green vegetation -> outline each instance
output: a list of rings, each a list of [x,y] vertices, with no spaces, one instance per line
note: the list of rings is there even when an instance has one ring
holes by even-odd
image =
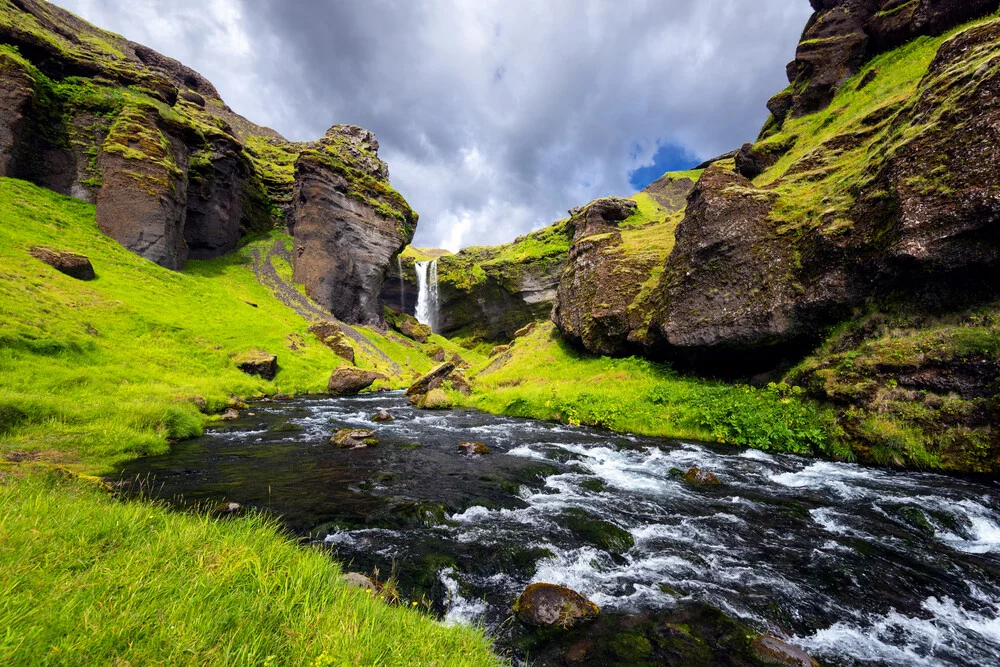
[[[987,66],[993,52],[985,51],[969,61],[961,71],[947,71],[944,76],[947,81],[924,81],[929,66],[943,43],[956,34],[985,21],[981,19],[952,30],[940,37],[921,37],[901,47],[875,57],[855,77],[843,84],[828,109],[803,117],[785,119],[784,124],[755,145],[755,151],[775,154],[781,158],[754,181],[756,186],[772,189],[778,196],[771,216],[779,233],[798,233],[806,229],[818,228],[825,234],[837,236],[852,233],[855,224],[853,208],[862,193],[879,192],[876,181],[885,164],[899,149],[933,128],[938,119],[949,110],[948,95],[958,95],[962,85],[950,85],[952,79],[961,83],[981,66]],[[943,99],[938,99],[933,113],[923,114],[916,123],[895,123],[895,119],[918,100],[925,86],[943,91]],[[935,165],[927,165],[923,188],[948,188],[947,174]]]
[[[274,245],[274,234],[249,244],[238,252],[212,261],[191,261],[183,272],[166,271],[126,250],[97,230],[92,206],[13,179],[0,179],[0,378],[0,410],[9,415],[0,433],[0,453],[16,451],[40,452],[54,460],[100,468],[125,458],[165,451],[170,440],[197,435],[209,417],[202,413],[219,411],[236,397],[325,390],[330,370],[345,363],[307,331],[309,323],[275,298],[253,275],[250,257]],[[393,374],[396,387],[405,384],[397,365],[423,371],[434,364],[415,346],[401,356],[395,352],[400,345],[362,328],[372,345],[359,347],[358,365]],[[79,252],[90,257],[99,279],[85,283],[61,274],[27,254],[35,245]],[[278,356],[279,373],[273,383],[245,375],[237,369],[234,356],[259,348]],[[396,359],[388,362],[379,348]]]
[[[517,339],[508,351],[496,357],[474,374],[473,395],[466,397],[454,392],[450,396],[453,402],[493,413],[596,426],[643,435],[714,441],[780,452],[813,453],[852,459],[852,452],[837,441],[830,412],[805,399],[803,390],[778,383],[763,389],[731,385],[681,376],[665,366],[636,358],[618,359],[582,355],[562,340],[551,323],[539,324],[531,334]]]
[[[307,331],[309,323],[279,301],[254,276],[251,263],[281,236],[272,233],[217,261],[190,262],[183,272],[170,272],[129,252],[97,230],[92,206],[14,179],[0,179],[0,573],[0,661],[4,664],[441,664],[476,665],[496,662],[479,630],[446,628],[418,611],[392,607],[340,582],[338,566],[326,555],[299,547],[281,535],[273,522],[254,516],[220,522],[198,513],[182,514],[148,502],[121,502],[75,473],[105,472],[125,458],[165,452],[171,440],[198,435],[209,416],[244,397],[323,390],[332,368],[345,363]],[[368,345],[356,344],[359,366],[391,373],[393,386],[405,386],[412,375],[435,365],[422,351],[445,347],[449,354],[460,348],[436,335],[425,345],[359,328]],[[27,254],[36,245],[83,253],[92,260],[98,279],[84,283],[58,272]],[[236,369],[238,359],[259,349],[278,355],[279,373],[271,383]]]
[[[993,384],[1000,373],[1000,305],[994,304],[964,313],[937,317],[900,313],[892,315],[877,312],[838,327],[823,345],[791,371],[789,379],[807,388],[811,395],[837,406],[837,420],[860,459],[883,465],[989,472],[996,469],[1000,453],[996,448],[991,416],[997,410]]]
[[[117,501],[98,487],[51,471],[6,470],[0,465],[0,628],[0,663],[7,665],[77,664],[196,665],[483,665],[498,664],[480,630],[445,626],[397,601],[395,606],[365,590],[346,586],[333,559],[316,549],[308,549],[281,535],[275,522],[255,515],[222,522],[202,513],[181,513],[151,502]]]

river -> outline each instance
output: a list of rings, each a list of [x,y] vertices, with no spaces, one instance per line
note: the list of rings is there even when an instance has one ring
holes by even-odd
[[[996,665],[1000,654],[1000,486],[997,482],[915,472],[901,472],[703,444],[653,439],[467,411],[418,411],[401,394],[395,393],[343,398],[315,397],[252,404],[238,420],[172,447],[170,454],[130,461],[118,475],[149,480],[146,490],[175,502],[213,503],[224,500],[277,513],[291,531],[327,545],[349,570],[395,572],[403,595],[424,596],[446,622],[484,622],[502,646],[512,643],[518,624],[508,622],[511,603],[529,582],[542,581],[566,585],[588,596],[606,611],[662,610],[693,600],[710,604],[747,624],[801,646],[826,663],[837,665]],[[364,450],[340,450],[327,443],[331,432],[342,426],[375,428],[382,444]],[[717,474],[723,487],[692,487],[676,474],[695,465]],[[471,456],[458,453],[459,441],[485,442],[492,454]],[[369,417],[383,407],[397,418],[391,423],[372,424]]]

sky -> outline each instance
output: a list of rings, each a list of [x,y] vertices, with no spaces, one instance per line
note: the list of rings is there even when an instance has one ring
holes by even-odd
[[[210,79],[233,110],[294,140],[315,140],[336,122],[362,125],[375,133],[393,185],[421,215],[414,246],[450,248],[502,243],[564,217],[568,209],[606,195],[628,196],[668,170],[684,169],[753,140],[767,117],[766,99],[786,86],[785,69],[812,8],[806,0],[317,0],[55,0],[85,19],[183,62]]]

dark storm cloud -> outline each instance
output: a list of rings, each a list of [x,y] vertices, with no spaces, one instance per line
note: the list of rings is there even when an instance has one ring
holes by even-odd
[[[766,117],[765,100],[786,85],[783,71],[811,9],[807,0],[548,0],[544,2],[521,0],[170,0],[63,0],[63,5],[88,19],[186,62],[212,79],[233,109],[294,139],[314,139],[334,122],[357,123],[377,133],[395,185],[422,215],[416,244],[457,246],[503,242],[562,216],[567,208],[605,194],[629,194],[629,175],[666,151],[706,158],[753,138]]]

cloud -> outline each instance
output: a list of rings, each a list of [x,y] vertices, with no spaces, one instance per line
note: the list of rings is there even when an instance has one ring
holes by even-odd
[[[644,167],[659,168],[665,147],[696,159],[723,153],[754,137],[766,117],[765,100],[787,84],[783,72],[811,10],[806,0],[631,0],[627,3],[604,0],[368,0],[360,3],[335,0],[170,0],[62,0],[62,5],[90,20],[178,59],[207,75],[233,109],[296,140],[314,139],[336,122],[360,124],[376,132],[394,184],[421,214],[417,245],[497,244],[562,217],[569,208],[599,196],[633,192],[630,175]]]

